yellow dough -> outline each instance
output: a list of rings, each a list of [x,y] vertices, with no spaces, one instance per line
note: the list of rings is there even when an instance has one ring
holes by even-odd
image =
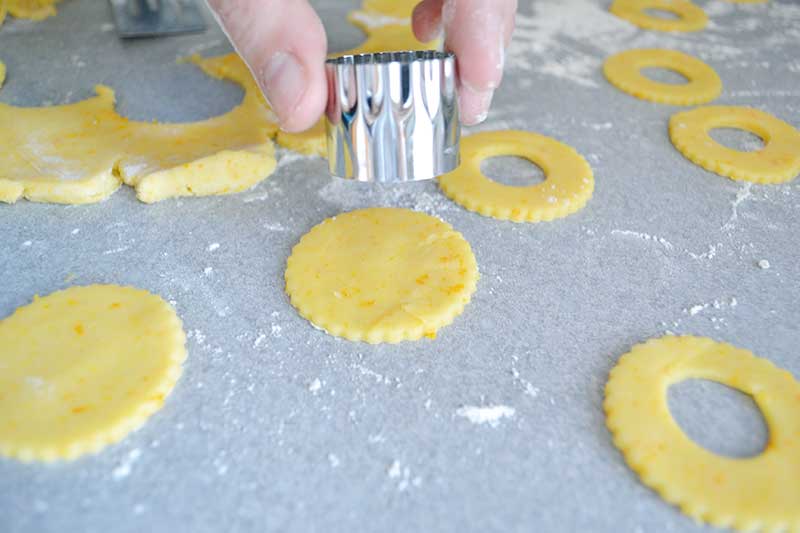
[[[705,338],[668,336],[638,345],[622,357],[611,373],[606,388],[605,408],[608,428],[630,467],[639,474],[641,481],[691,517],[721,527],[733,527],[741,530],[800,531],[800,414],[800,384],[787,372],[745,350]],[[666,397],[668,386],[687,378],[709,379],[735,388],[751,396],[760,408],[769,427],[769,444],[759,456],[745,459],[734,459],[716,455],[699,446],[686,436],[670,414]]]
[[[371,26],[360,19],[351,12],[348,16],[348,20],[363,31],[367,36],[366,41],[354,49],[339,53],[333,56],[364,54],[393,51],[411,51],[436,49],[439,45],[439,40],[426,43],[419,42],[414,34],[410,22],[406,24],[391,24],[376,26]]]
[[[17,18],[24,18],[37,21],[56,15],[55,4],[61,0],[0,0],[0,23],[1,25],[6,12],[11,15]]]
[[[657,49],[635,49],[614,54],[605,61],[603,71],[608,81],[621,90],[638,98],[664,104],[681,105],[695,105],[709,102],[718,97],[722,90],[722,82],[714,70],[706,64],[693,56],[675,50]],[[649,67],[666,68],[680,73],[688,79],[688,83],[680,84],[661,83],[648,78],[641,73],[641,69]]]
[[[294,248],[287,262],[286,289],[292,304],[311,323],[333,335],[371,343],[394,343],[434,336],[439,329],[449,324],[461,313],[473,294],[479,276],[475,259],[468,242],[448,224],[434,217],[410,210],[391,208],[373,208],[354,211],[325,220],[306,234]]]
[[[396,18],[411,18],[415,6],[422,0],[363,0],[362,9],[368,12],[372,12]]]
[[[185,337],[180,320],[170,306],[160,298],[142,290],[109,285],[92,285],[59,291],[18,309],[0,324],[0,454],[25,461],[71,459],[87,453],[93,453],[121,439],[138,428],[161,407],[181,374],[181,365],[186,356]]]
[[[128,121],[131,130],[122,138],[127,154],[119,163],[120,174],[125,183],[136,188],[138,199],[148,203],[175,196],[226,194],[246,190],[271,175],[275,168],[274,147],[270,139],[277,131],[262,95],[245,64],[236,54],[204,59],[196,55],[191,60],[210,76],[235,82],[245,88],[243,102],[227,113],[204,121],[184,124],[161,124]]]
[[[779,183],[792,180],[800,171],[800,132],[789,124],[767,113],[753,108],[732,106],[706,106],[678,113],[672,116],[669,123],[669,131],[672,142],[684,156],[705,169],[733,179],[762,183]],[[716,142],[708,133],[713,128],[739,128],[753,133],[762,138],[765,144],[763,149],[752,152],[733,150]]]
[[[280,145],[286,148],[300,153],[306,155],[314,155],[322,157],[327,157],[327,143],[325,119],[324,116],[310,129],[300,133],[289,133],[281,130],[277,132],[276,142]]]
[[[76,204],[100,201],[119,188],[120,180],[114,173],[115,164],[120,159],[121,149],[116,133],[123,123],[113,110],[114,100],[113,90],[98,85],[96,96],[75,104],[38,108],[19,108],[0,103],[0,145],[8,148],[0,151],[0,201],[14,203],[22,196],[30,200]]]
[[[699,31],[706,27],[708,20],[704,10],[687,0],[614,0],[610,8],[610,12],[644,29],[669,32],[688,32]],[[680,17],[679,19],[668,19],[650,15],[645,11],[649,9],[668,11]]]
[[[439,185],[446,195],[465,208],[493,218],[523,222],[547,221],[564,217],[581,209],[592,196],[594,180],[591,168],[582,156],[570,147],[551,138],[530,132],[509,130],[480,133],[463,138],[461,142],[461,165],[454,171],[439,178]],[[497,156],[517,156],[525,158],[542,168],[546,178],[543,183],[522,187],[509,186],[491,180],[481,172],[481,164],[485,159]]]
[[[228,113],[200,122],[181,124],[161,124],[128,120],[114,112],[114,92],[106,86],[96,86],[97,96],[74,104],[37,108],[20,108],[0,103],[0,145],[11,148],[0,152],[0,201],[13,203],[22,197],[35,201],[66,203],[86,203],[99,201],[110,195],[123,182],[135,188],[140,201],[152,202],[173,196],[222,194],[245,190],[267,177],[275,168],[274,148],[270,139],[277,129],[247,68],[235,53],[210,59],[193,58],[194,62],[209,75],[237,82],[245,89],[244,101]]]

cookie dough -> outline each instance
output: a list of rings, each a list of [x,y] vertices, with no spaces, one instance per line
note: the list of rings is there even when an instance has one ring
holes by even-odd
[[[364,32],[367,36],[366,42],[355,48],[332,56],[352,55],[393,51],[411,51],[436,49],[440,45],[439,40],[427,43],[422,43],[415,37],[410,23],[398,24],[394,23],[374,26],[369,24],[355,12],[351,12],[348,16],[348,20]]]
[[[722,83],[716,72],[709,65],[694,57],[676,50],[656,49],[636,49],[621,52],[610,56],[604,63],[603,71],[608,81],[619,89],[638,98],[664,104],[679,105],[695,105],[709,102],[717,98],[722,90]],[[641,69],[649,67],[666,68],[680,73],[688,79],[688,83],[680,84],[661,83],[648,78],[641,73]]]
[[[12,203],[22,197],[35,201],[65,203],[86,203],[100,201],[115,191],[122,182],[135,188],[139,199],[147,203],[174,196],[224,194],[245,190],[266,178],[275,168],[274,148],[270,139],[277,131],[262,96],[245,65],[234,53],[224,56],[206,59],[196,57],[191,60],[209,75],[234,81],[246,89],[243,102],[227,113],[201,122],[178,124],[164,124],[132,121],[118,115],[114,109],[114,91],[106,86],[96,86],[97,96],[75,104],[37,108],[23,108],[0,104],[0,145],[12,148],[0,152],[0,201]]]
[[[424,336],[433,338],[439,329],[449,324],[462,312],[475,290],[479,275],[475,259],[468,242],[448,224],[432,216],[406,209],[373,208],[354,211],[325,220],[306,234],[294,248],[287,262],[286,289],[293,306],[314,325],[333,335],[374,344],[416,340]]]
[[[668,32],[692,32],[704,29],[708,22],[707,16],[703,10],[688,0],[614,0],[610,8],[610,12],[644,29]],[[678,19],[668,19],[648,14],[646,10],[661,10],[673,13],[679,17]]]
[[[298,133],[291,133],[280,130],[277,133],[276,142],[281,146],[300,153],[304,155],[324,157],[323,158],[327,157],[327,143],[325,118],[323,117],[311,129]]]
[[[611,373],[606,387],[605,408],[607,424],[615,444],[622,452],[627,462],[643,482],[694,519],[722,527],[733,527],[740,530],[800,530],[800,486],[797,482],[800,459],[800,384],[787,372],[745,350],[706,338],[668,336],[638,345],[622,357]],[[699,446],[686,436],[670,414],[666,394],[668,386],[687,378],[709,379],[737,389],[752,396],[764,415],[769,428],[769,443],[761,455],[746,459],[734,459],[718,456]]]
[[[683,155],[696,164],[710,171],[732,179],[763,183],[779,183],[789,181],[800,173],[800,132],[789,124],[767,113],[753,108],[733,106],[706,106],[678,113],[672,116],[669,123],[669,131],[672,142]],[[719,144],[708,134],[713,128],[738,128],[754,133],[765,141],[764,149],[752,152],[738,151]]]
[[[411,18],[415,6],[422,0],[364,0],[361,7],[364,11],[377,13],[387,16],[399,18]]]
[[[84,287],[73,287],[33,301],[0,322],[0,455],[26,461],[44,461],[67,460],[98,451],[140,427],[154,413],[159,410],[181,374],[181,365],[186,356],[185,337],[180,320],[170,306],[159,297],[139,289],[109,285],[93,285]]]
[[[7,13],[17,18],[24,18],[36,21],[42,20],[48,17],[54,16],[56,13],[55,4],[61,0],[0,0],[0,25],[1,25]]]
[[[126,154],[118,163],[119,173],[125,184],[135,187],[139,200],[149,203],[176,196],[201,196],[239,192],[248,189],[272,174],[275,168],[274,146],[270,140],[277,132],[277,127],[270,119],[271,115],[260,91],[243,61],[235,53],[207,59],[194,55],[190,60],[210,76],[235,82],[245,90],[243,101],[228,113],[199,122],[182,124],[162,124],[126,121],[128,128],[120,132]]]
[[[586,160],[572,148],[551,138],[530,132],[509,130],[485,132],[463,138],[461,142],[461,165],[454,171],[439,178],[439,185],[446,195],[463,207],[489,217],[520,222],[532,222],[547,221],[564,217],[581,209],[592,196],[594,185],[593,172]],[[483,160],[497,156],[517,156],[525,158],[542,168],[545,175],[545,182],[525,187],[518,187],[501,184],[486,177],[481,170]]]

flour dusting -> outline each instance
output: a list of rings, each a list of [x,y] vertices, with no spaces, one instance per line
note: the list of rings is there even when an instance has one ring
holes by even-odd
[[[512,418],[517,411],[512,407],[504,405],[482,406],[473,406],[465,405],[456,410],[456,415],[467,419],[474,424],[479,425],[487,424],[493,427],[497,427],[502,420],[506,418]]]

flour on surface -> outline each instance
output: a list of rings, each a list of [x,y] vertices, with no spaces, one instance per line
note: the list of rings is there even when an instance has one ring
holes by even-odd
[[[120,481],[129,476],[132,470],[134,463],[141,457],[142,453],[140,449],[137,448],[130,451],[119,463],[112,471],[112,478],[116,481]]]
[[[512,407],[504,405],[480,406],[473,406],[465,405],[456,410],[456,415],[467,419],[474,424],[480,425],[487,424],[493,427],[497,427],[502,420],[506,418],[512,418],[517,411]]]

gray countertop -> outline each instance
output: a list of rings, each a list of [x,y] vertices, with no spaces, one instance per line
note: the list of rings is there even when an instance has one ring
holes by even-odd
[[[750,186],[707,173],[681,156],[668,141],[667,120],[678,108],[644,102],[621,93],[603,81],[600,65],[607,54],[632,47],[672,47],[696,54],[716,68],[726,86],[717,103],[755,106],[800,126],[800,3],[784,0],[753,6],[701,0],[711,19],[710,28],[692,35],[640,31],[606,13],[608,1],[523,0],[506,79],[488,121],[478,129],[523,128],[554,136],[581,151],[596,172],[596,193],[585,209],[563,220],[537,224],[502,222],[467,212],[444,197],[433,182],[390,188],[331,180],[322,160],[285,153],[275,174],[246,194],[141,204],[127,188],[100,204],[70,207],[23,202],[0,208],[0,317],[33,299],[71,284],[130,283],[173,301],[189,335],[185,373],[165,405],[142,429],[98,455],[51,467],[0,460],[0,532],[33,532],[459,530],[484,531],[690,531],[699,527],[640,483],[610,441],[601,407],[607,373],[630,346],[668,331],[714,337],[751,350],[800,376],[800,249],[800,180],[778,186]],[[482,275],[471,305],[434,341],[372,346],[339,340],[314,329],[293,310],[283,292],[283,269],[292,245],[315,224],[342,211],[379,204],[415,208],[446,219],[472,243]],[[0,30],[0,58],[9,68],[0,101],[20,105],[72,102],[88,97],[96,82],[116,87],[122,113],[138,119],[194,120],[224,112],[242,97],[236,85],[208,79],[190,65],[175,65],[175,58],[194,52],[225,53],[230,48],[216,26],[200,35],[122,43],[115,38],[105,1],[68,0],[57,17],[38,23],[10,19]],[[690,380],[669,391],[673,413],[690,435],[713,450],[737,456],[758,453],[767,438],[764,423],[748,397],[717,385]],[[343,18],[356,1],[317,1],[334,50],[346,49],[360,42],[360,33]],[[469,406],[505,406],[506,416],[482,425],[462,415]],[[753,139],[729,133],[725,140],[735,146],[753,146]],[[493,165],[495,172],[520,166],[501,159]]]

